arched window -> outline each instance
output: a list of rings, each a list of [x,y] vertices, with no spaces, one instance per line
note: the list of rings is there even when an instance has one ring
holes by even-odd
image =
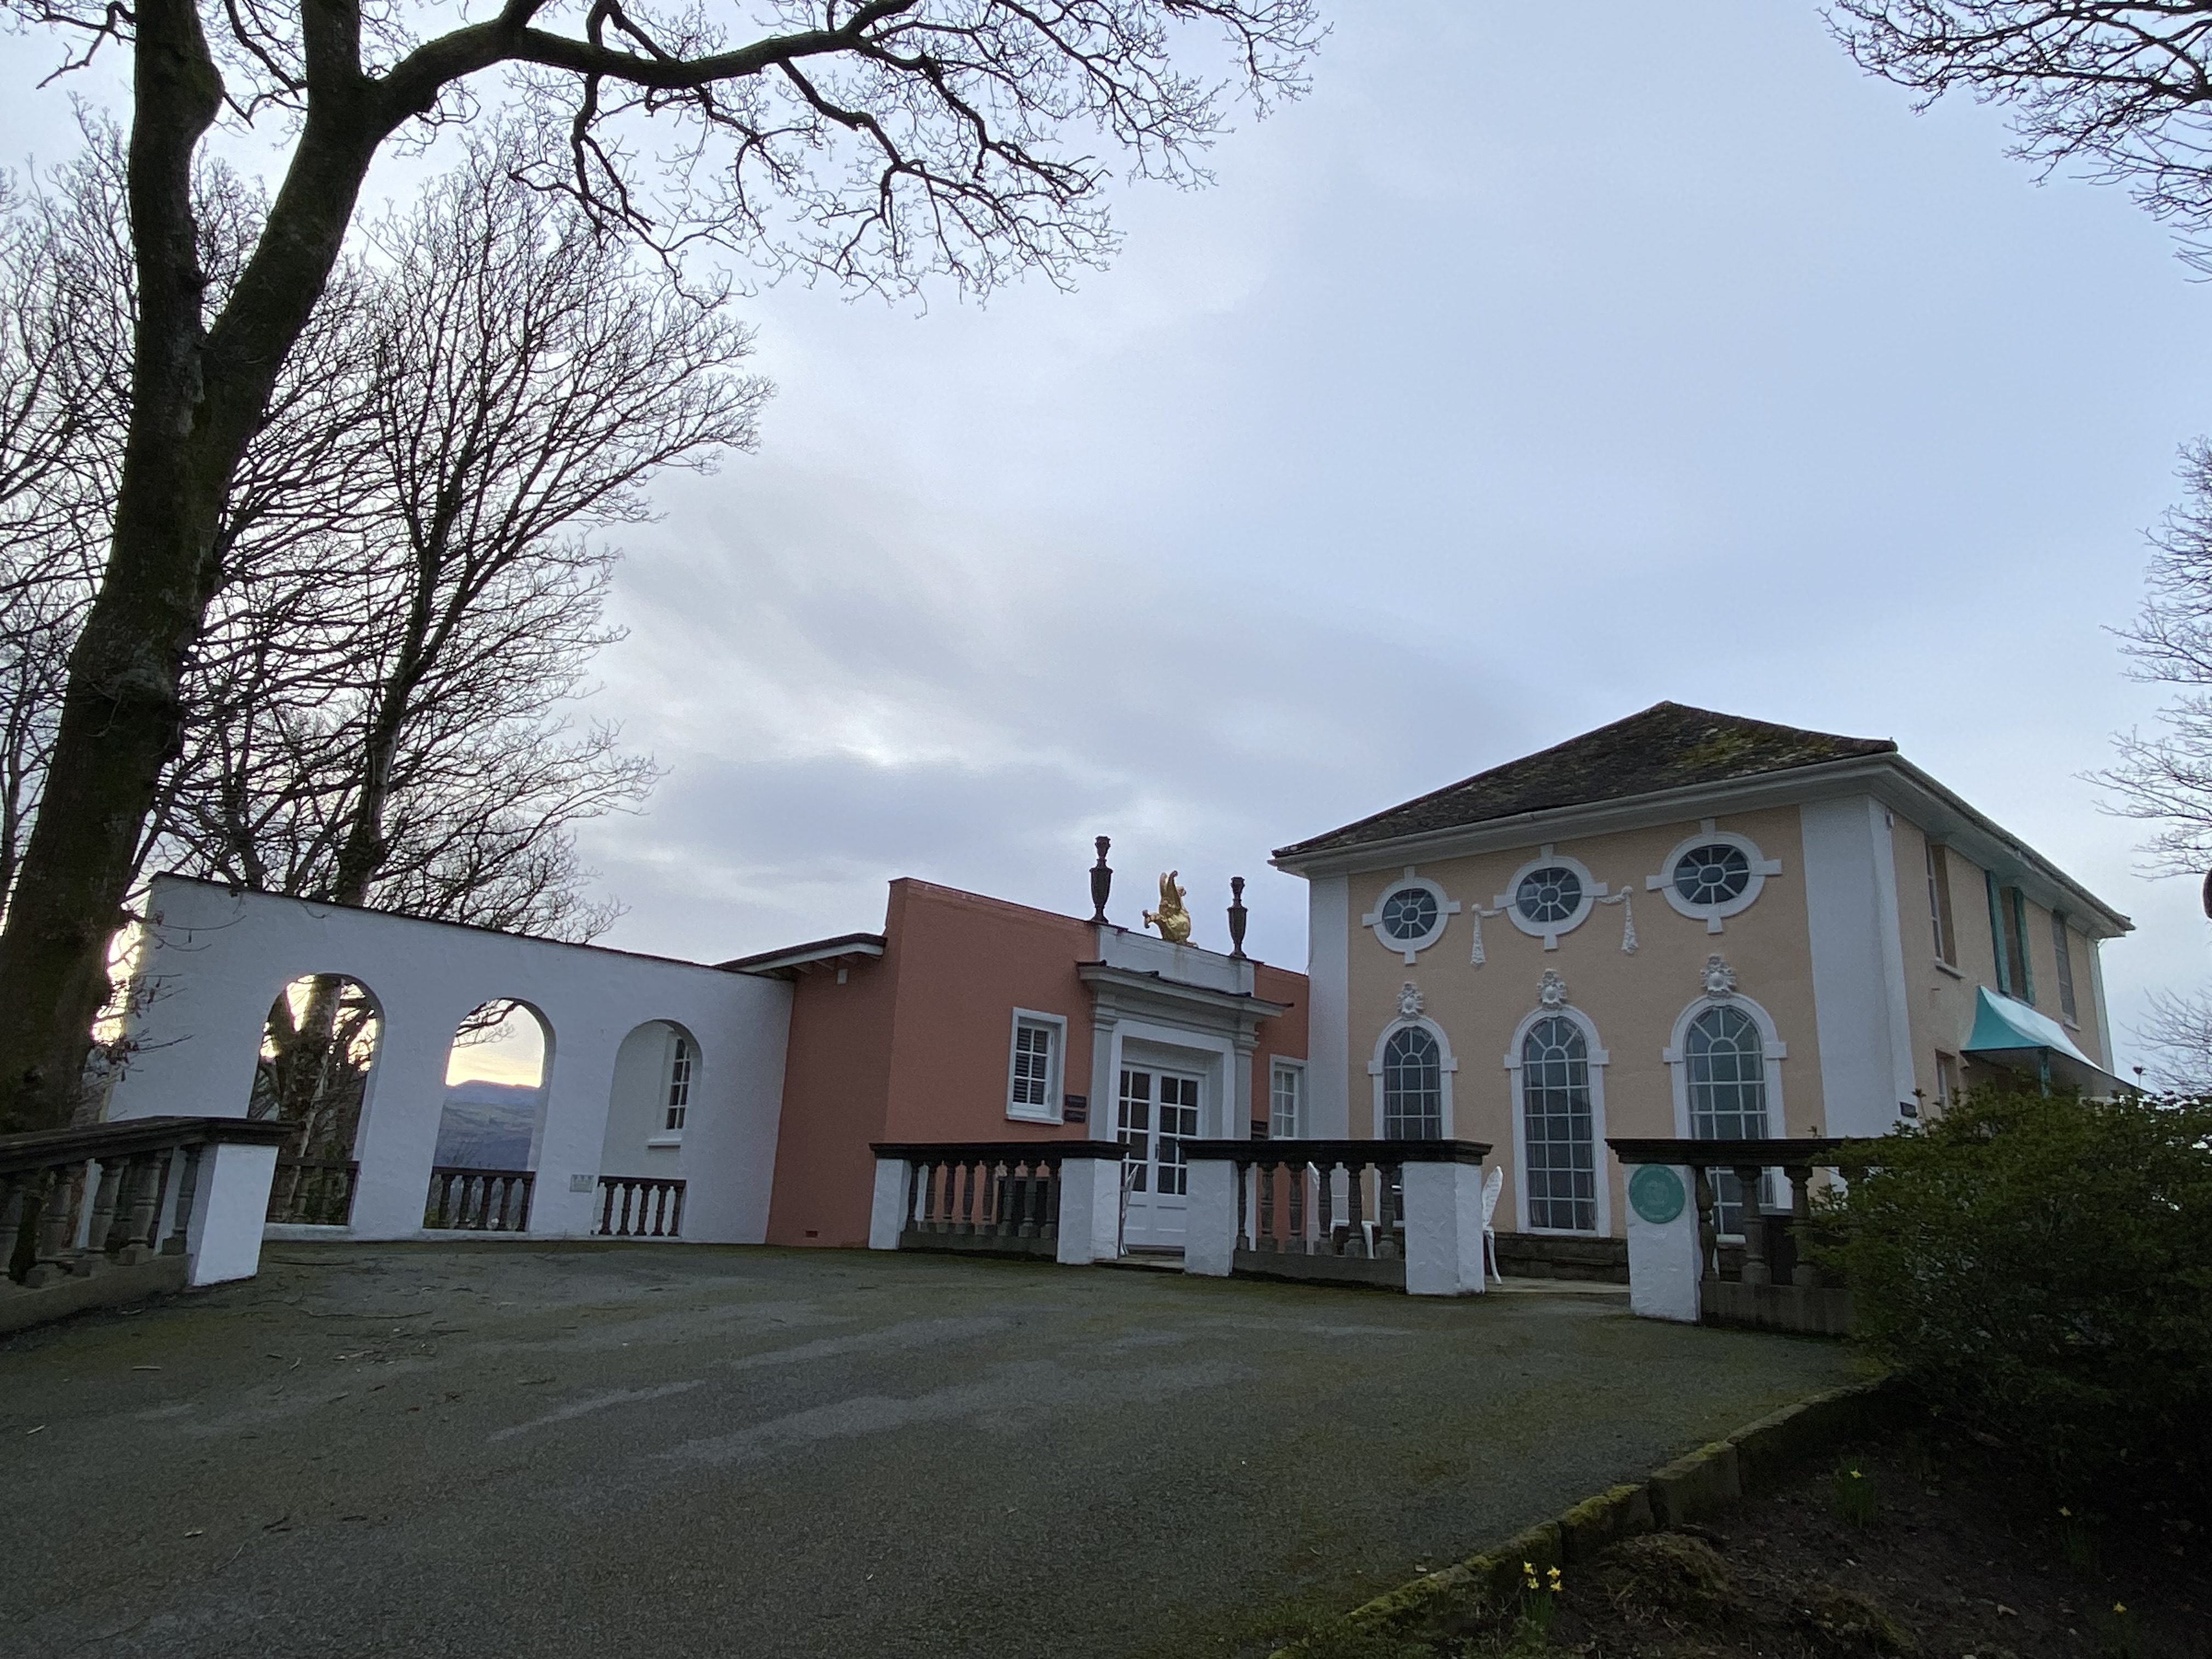
[[[1382,1060],[1383,1135],[1387,1139],[1437,1139],[1443,1136],[1443,1081],[1441,1053],[1435,1037],[1423,1026],[1405,1026],[1392,1034],[1387,1041]]]
[[[1759,1026],[1744,1010],[1722,1003],[1698,1014],[1686,1030],[1683,1045],[1692,1133],[1695,1138],[1721,1139],[1765,1139],[1769,1134],[1764,1041]],[[1731,1171],[1717,1171],[1718,1231],[1738,1237],[1742,1231],[1743,1197],[1741,1183]]]
[[[1522,1041],[1521,1070],[1529,1224],[1533,1227],[1568,1231],[1596,1231],[1595,1164],[1588,1042],[1578,1024],[1565,1016],[1554,1015],[1538,1020]]]

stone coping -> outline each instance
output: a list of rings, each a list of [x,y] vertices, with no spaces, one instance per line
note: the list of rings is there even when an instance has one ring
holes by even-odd
[[[1344,1614],[1340,1626],[1403,1637],[1461,1634],[1514,1599],[1522,1586],[1524,1564],[1540,1573],[1551,1567],[1589,1564],[1620,1539],[1703,1519],[1732,1506],[1743,1494],[1769,1487],[1787,1470],[1895,1417],[1903,1401],[1893,1377],[1887,1376],[1822,1391],[1767,1415],[1656,1469],[1644,1480],[1613,1486],[1476,1555],[1402,1585]],[[1310,1637],[1275,1650],[1270,1659],[1304,1659],[1314,1650]]]

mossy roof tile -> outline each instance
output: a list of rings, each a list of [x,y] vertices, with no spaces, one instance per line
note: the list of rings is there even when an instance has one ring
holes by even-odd
[[[1277,857],[1295,857],[1347,850],[1411,836],[1462,828],[1534,812],[1644,795],[1677,788],[1717,784],[1842,760],[1896,753],[1895,742],[1815,732],[1665,702],[1548,749],[1511,761],[1329,832],[1277,850]]]

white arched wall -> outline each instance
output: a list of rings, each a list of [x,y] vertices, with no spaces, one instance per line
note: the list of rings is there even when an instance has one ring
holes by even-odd
[[[1398,1018],[1386,1025],[1377,1038],[1368,1067],[1371,1081],[1374,1139],[1384,1139],[1384,1057],[1390,1038],[1402,1029],[1417,1028],[1427,1032],[1437,1042],[1440,1058],[1441,1105],[1441,1139],[1454,1139],[1454,1079],[1459,1066],[1443,1027],[1424,1015]]]
[[[350,1230],[358,1237],[417,1236],[443,1104],[445,1068],[454,1029],[469,1012],[495,998],[526,1001],[544,1019],[559,1058],[549,1057],[530,1231],[539,1236],[580,1236],[590,1231],[618,1047],[631,1030],[653,1019],[678,1023],[698,1040],[702,1060],[677,1171],[686,1182],[684,1234],[700,1240],[757,1242],[766,1235],[791,992],[781,981],[694,964],[230,889],[192,879],[161,876],[154,884],[129,1035],[136,1046],[111,1098],[111,1118],[167,1115],[244,1116],[269,1008],[284,986],[307,973],[342,974],[361,981],[377,1000],[386,1021],[355,1146],[361,1170]]]
[[[1701,996],[1683,1010],[1673,1026],[1668,1045],[1662,1053],[1671,1074],[1676,1137],[1692,1138],[1686,1064],[1686,1033],[1698,1016],[1716,1006],[1731,1006],[1749,1016],[1761,1034],[1768,1134],[1778,1137],[1786,1134],[1782,1066],[1788,1054],[1774,1020],[1762,1006],[1749,998],[1733,992],[1720,997]]]
[[[625,1035],[617,1048],[599,1167],[605,1174],[661,1178],[675,1176],[691,1125],[689,1105],[684,1130],[672,1133],[665,1129],[666,1094],[672,1043],[678,1036],[690,1040],[694,1049],[690,1099],[704,1098],[708,1071],[697,1036],[679,1022],[659,1018],[639,1025]]]
[[[1601,1043],[1595,1021],[1574,1005],[1564,1003],[1555,1006],[1540,1006],[1528,1013],[1516,1025],[1504,1062],[1508,1076],[1515,1172],[1513,1180],[1514,1226],[1520,1231],[1563,1237],[1610,1237],[1610,1155],[1606,1143],[1605,1077],[1610,1054]],[[1522,1054],[1526,1038],[1537,1023],[1554,1016],[1565,1018],[1581,1030],[1586,1043],[1591,1107],[1595,1228],[1593,1235],[1554,1229],[1536,1230],[1528,1224],[1527,1138],[1522,1088]]]

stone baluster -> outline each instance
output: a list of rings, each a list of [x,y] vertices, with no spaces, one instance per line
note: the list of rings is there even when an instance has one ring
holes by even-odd
[[[975,1208],[977,1165],[972,1159],[962,1158],[959,1165],[962,1182],[960,1220],[954,1231],[960,1236],[973,1236],[975,1231]]]
[[[153,1257],[153,1234],[161,1197],[161,1162],[155,1155],[142,1154],[133,1157],[127,1164],[121,1207],[107,1243],[108,1250],[118,1261],[134,1265]]]
[[[55,1282],[67,1274],[74,1247],[86,1167],[82,1161],[50,1169],[46,1187],[35,1260],[21,1281],[36,1288]]]
[[[1719,1276],[1717,1212],[1717,1198],[1711,1171],[1701,1166],[1693,1170],[1700,1258],[1700,1281],[1717,1282]]]
[[[1272,1253],[1279,1248],[1275,1234],[1275,1189],[1279,1164],[1273,1160],[1262,1158],[1258,1164],[1259,1197],[1259,1220],[1256,1249]]]
[[[1288,1165],[1289,1188],[1287,1198],[1289,1247],[1292,1252],[1302,1255],[1307,1253],[1304,1195],[1309,1166],[1304,1160],[1297,1160]]]
[[[82,1271],[103,1257],[116,1222],[121,1184],[128,1160],[122,1158],[107,1158],[98,1165],[99,1170],[84,1245],[84,1255],[78,1270]]]
[[[163,1255],[184,1255],[188,1248],[189,1231],[195,1206],[203,1149],[196,1144],[181,1149],[182,1171],[179,1180],[171,1234],[161,1243]]]
[[[1741,1280],[1747,1285],[1768,1285],[1772,1279],[1766,1253],[1765,1227],[1759,1199],[1764,1171],[1759,1166],[1737,1166],[1733,1170],[1741,1190],[1743,1222],[1744,1254]]]
[[[1381,1212],[1377,1231],[1377,1256],[1394,1258],[1400,1255],[1399,1230],[1402,1201],[1402,1170],[1401,1165],[1378,1165],[1378,1207]]]
[[[1366,1163],[1364,1159],[1352,1158],[1346,1161],[1347,1174],[1347,1255],[1370,1255],[1364,1229],[1364,1189]]]
[[[1236,1235],[1238,1248],[1253,1249],[1249,1229],[1252,1207],[1251,1184],[1258,1178],[1256,1164],[1244,1160],[1235,1164],[1237,1207]]]
[[[1334,1160],[1322,1160],[1316,1165],[1318,1179],[1317,1198],[1319,1212],[1317,1231],[1322,1253],[1334,1255],[1336,1251],[1334,1225],[1334,1175],[1335,1164]]]
[[[1820,1273],[1809,1256],[1812,1216],[1809,1188],[1813,1170],[1809,1166],[1790,1166],[1784,1170],[1791,1188],[1791,1232],[1796,1257],[1791,1282],[1800,1288],[1816,1288],[1820,1284]]]

